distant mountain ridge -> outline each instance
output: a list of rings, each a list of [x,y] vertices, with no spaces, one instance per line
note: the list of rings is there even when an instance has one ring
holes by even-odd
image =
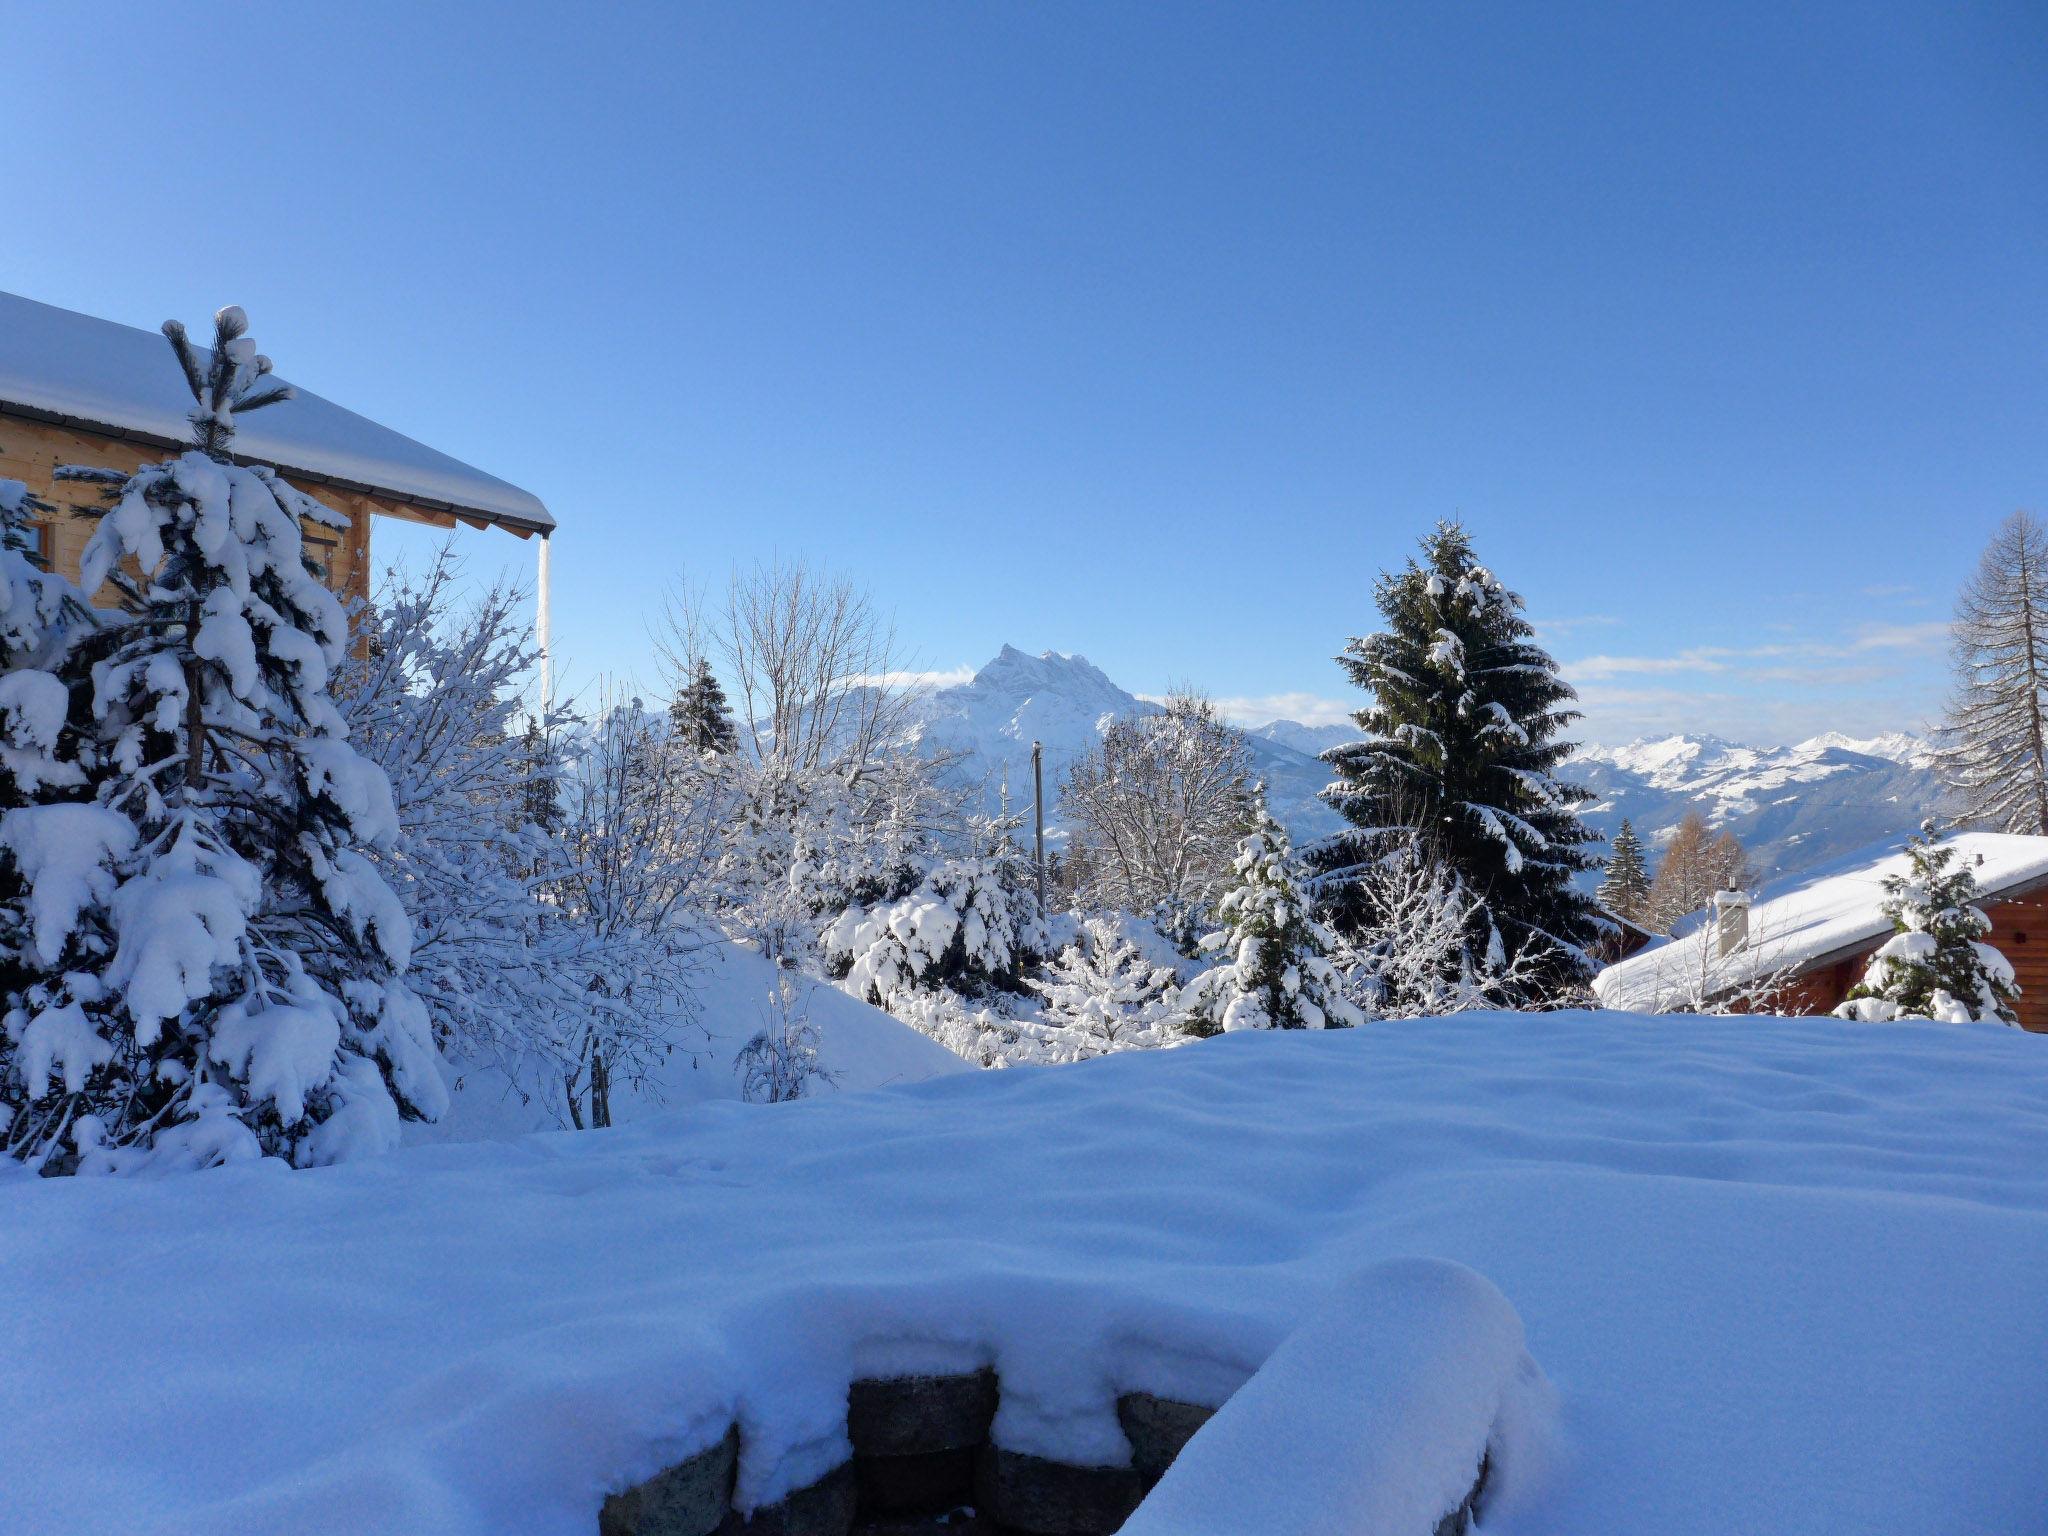
[[[1162,706],[1123,690],[1083,656],[1048,651],[1034,656],[1007,645],[967,682],[936,690],[921,702],[912,736],[926,750],[958,759],[955,771],[995,803],[1006,780],[1012,808],[1029,808],[1031,792],[1031,745],[1042,741],[1049,830],[1062,836],[1068,828],[1058,806],[1058,790],[1069,766],[1099,743],[1108,726],[1117,719],[1163,713]],[[1317,797],[1328,780],[1328,769],[1313,756],[1281,742],[1246,733],[1254,771],[1265,783],[1270,810],[1298,842],[1323,836],[1341,826],[1341,818]]]
[[[1689,809],[1698,809],[1715,828],[1731,830],[1750,852],[1759,880],[1797,874],[1879,841],[1903,838],[1942,807],[1945,797],[1928,742],[1902,732],[1857,740],[1832,731],[1788,747],[1753,747],[1702,734],[1646,738],[1621,747],[1583,747],[1567,762],[1566,773],[1600,796],[1586,818],[1607,837],[1627,818],[1655,852]]]
[[[1943,796],[1926,741],[1900,731],[1861,739],[1830,731],[1790,747],[1755,747],[1704,735],[1676,735],[1576,751],[1564,773],[1596,794],[1585,818],[1605,839],[1627,818],[1655,853],[1688,809],[1697,808],[1715,827],[1733,830],[1752,854],[1760,879],[1795,874],[1882,839],[1903,837],[1940,808]],[[1032,741],[1044,743],[1049,827],[1057,837],[1067,831],[1056,800],[1066,770],[1119,717],[1158,714],[1162,707],[1121,687],[1083,656],[1048,651],[1035,656],[1007,645],[967,682],[936,690],[923,700],[911,735],[928,750],[958,759],[954,772],[997,801],[1006,774],[1012,808],[1029,809]],[[1358,737],[1356,727],[1277,720],[1243,732],[1274,814],[1300,843],[1337,831],[1342,821],[1318,796],[1331,774],[1315,754]]]

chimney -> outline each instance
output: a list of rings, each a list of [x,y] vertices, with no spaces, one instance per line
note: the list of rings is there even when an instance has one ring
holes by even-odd
[[[1732,887],[1719,890],[1713,898],[1716,938],[1716,953],[1718,957],[1725,957],[1745,947],[1748,940],[1749,897],[1746,893]]]

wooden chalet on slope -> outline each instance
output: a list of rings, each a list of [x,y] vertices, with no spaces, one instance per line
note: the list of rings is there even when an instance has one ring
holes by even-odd
[[[1643,1012],[1678,1011],[1701,1002],[1742,998],[1744,1011],[1816,1016],[1831,1013],[1862,978],[1871,956],[1894,932],[1883,912],[1885,878],[1908,873],[1908,858],[1893,844],[1865,850],[1820,871],[1777,883],[1746,903],[1731,903],[1726,913],[1699,912],[1678,925],[1674,935],[1608,967],[1594,981],[1595,992],[1604,1007]],[[2011,963],[2021,990],[2017,1010],[2023,1028],[2048,1033],[2048,837],[1964,831],[1943,839],[1976,879],[1979,905],[1993,925],[1986,940]]]
[[[54,480],[58,465],[79,464],[128,472],[188,448],[191,396],[168,342],[158,334],[0,292],[0,478],[19,480],[58,511],[41,534],[43,556],[52,568],[74,579],[95,522],[76,513],[103,508],[97,487]],[[293,399],[239,419],[233,446],[238,461],[271,467],[297,488],[350,519],[346,531],[306,525],[307,554],[321,565],[329,585],[348,596],[368,593],[371,529],[377,516],[452,528],[458,523],[547,539],[556,525],[546,506],[529,493],[299,388]]]

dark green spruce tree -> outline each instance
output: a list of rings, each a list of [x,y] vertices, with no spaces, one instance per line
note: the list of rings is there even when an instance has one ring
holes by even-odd
[[[1643,848],[1629,821],[1624,819],[1611,843],[1604,879],[1597,892],[1600,903],[1610,913],[1637,925],[1645,921],[1651,882]]]
[[[738,737],[730,705],[722,688],[706,661],[698,659],[688,680],[671,703],[670,716],[672,730],[677,741],[700,752],[726,753],[737,749]]]
[[[1380,577],[1374,592],[1386,629],[1352,641],[1338,659],[1353,682],[1373,697],[1354,717],[1365,739],[1324,754],[1338,776],[1323,794],[1352,825],[1323,847],[1316,865],[1330,918],[1341,933],[1372,923],[1373,874],[1387,856],[1412,847],[1473,899],[1463,969],[1517,976],[1509,995],[1521,1007],[1565,1001],[1595,970],[1588,951],[1610,925],[1576,877],[1600,866],[1586,846],[1598,840],[1578,815],[1592,794],[1555,776],[1571,747],[1559,735],[1577,718],[1572,691],[1522,615],[1522,599],[1478,562],[1463,527],[1447,521],[1422,540],[1421,559]]]

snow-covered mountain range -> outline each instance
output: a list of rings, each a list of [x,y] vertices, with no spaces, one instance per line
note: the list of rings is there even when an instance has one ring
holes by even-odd
[[[1940,807],[1941,794],[1926,742],[1901,732],[1860,740],[1830,732],[1789,747],[1753,747],[1702,735],[1678,735],[1581,750],[1571,759],[1567,774],[1599,795],[1586,819],[1606,836],[1626,817],[1655,850],[1690,808],[1698,808],[1715,827],[1732,829],[1752,853],[1760,878],[1796,873],[1882,839],[1903,836]],[[1157,713],[1160,707],[1123,689],[1082,656],[1047,652],[1034,657],[1007,645],[968,682],[937,690],[924,701],[916,730],[922,744],[959,757],[958,772],[997,799],[1006,773],[1014,807],[1029,808],[1031,743],[1044,742],[1049,828],[1063,834],[1056,794],[1067,767],[1118,717]],[[1314,754],[1357,736],[1350,725],[1313,726],[1282,719],[1245,731],[1274,813],[1300,842],[1338,828],[1340,819],[1316,797],[1330,773]]]
[[[1927,742],[1901,732],[1860,740],[1832,732],[1786,747],[1751,747],[1708,736],[1681,735],[1637,741],[1622,747],[1585,747],[1570,761],[1569,775],[1601,796],[1587,819],[1608,835],[1626,818],[1655,848],[1689,809],[1698,808],[1715,827],[1732,830],[1749,850],[1760,878],[1794,874],[1883,839],[1902,838],[1941,807],[1943,796]]]
[[[1065,834],[1056,797],[1068,766],[1098,742],[1109,724],[1120,718],[1161,713],[1161,706],[1122,689],[1083,656],[1049,652],[1033,656],[1007,645],[968,682],[937,690],[922,702],[916,733],[921,746],[959,758],[957,773],[985,787],[992,804],[999,796],[1006,775],[1013,807],[1028,810],[1031,791],[1031,745],[1042,741],[1049,831]],[[1247,735],[1255,772],[1265,781],[1270,809],[1298,841],[1321,836],[1341,826],[1341,819],[1316,797],[1330,775],[1314,756],[1279,741]]]

